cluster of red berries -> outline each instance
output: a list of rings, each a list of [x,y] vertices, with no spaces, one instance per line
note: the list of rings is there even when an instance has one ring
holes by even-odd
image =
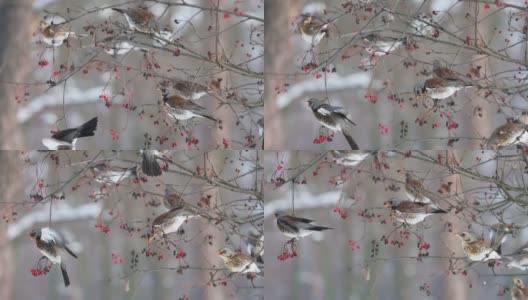
[[[32,275],[35,277],[36,277],[47,274],[51,269],[52,267],[52,265],[45,267],[42,268],[38,267],[36,269],[32,269],[30,270]]]
[[[286,261],[287,259],[296,257],[298,255],[296,251],[292,251],[291,253],[287,251],[284,251],[283,253],[277,256],[277,259],[280,261]]]
[[[95,228],[97,228],[101,230],[101,231],[105,233],[109,233],[110,232],[110,228],[101,223],[97,223],[95,226]]]

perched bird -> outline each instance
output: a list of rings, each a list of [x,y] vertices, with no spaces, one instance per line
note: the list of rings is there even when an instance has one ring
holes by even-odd
[[[81,36],[70,30],[70,28],[67,23],[53,24],[55,23],[48,23],[43,20],[40,23],[40,40],[45,43],[52,46],[57,46],[62,45],[65,40],[69,38],[77,38]]]
[[[525,111],[518,119],[517,119],[500,126],[495,129],[487,141],[487,146],[491,148],[502,147],[517,144],[528,144],[528,116]]]
[[[180,206],[184,201],[181,193],[177,192],[172,189],[168,187],[167,187],[165,191],[165,196],[163,199],[163,203],[166,208],[171,209]]]
[[[443,214],[448,212],[437,207],[431,203],[427,203],[408,201],[402,201],[398,203],[394,198],[389,201],[385,202],[385,206],[391,210],[391,214],[397,221],[411,225],[414,225],[421,222],[425,220],[425,218],[433,214],[443,213]]]
[[[513,280],[513,285],[510,290],[512,300],[528,300],[528,288],[524,288],[524,284],[522,279],[518,277],[514,277]]]
[[[257,262],[261,263],[265,263],[263,262],[264,248],[264,234],[257,234],[253,232],[250,232],[247,239],[247,252],[251,254],[252,255],[250,256],[255,258]]]
[[[407,196],[410,200],[414,202],[429,203],[438,202],[441,198],[434,193],[427,190],[423,185],[423,181],[416,178],[409,172],[407,172],[405,181],[404,190]]]
[[[172,161],[166,157],[163,153],[157,150],[139,150],[142,155],[142,171],[145,175],[150,176],[160,176],[162,173],[162,169],[158,161],[159,160],[168,162]]]
[[[136,166],[128,168],[125,168],[117,166],[110,166],[105,162],[101,162],[91,167],[92,175],[95,181],[102,183],[111,183],[116,184],[121,181],[121,180],[131,176],[137,176],[137,168]]]
[[[167,90],[161,87],[163,98],[164,106],[164,110],[167,115],[175,120],[186,120],[190,119],[194,117],[200,117],[209,119],[215,122],[218,120],[214,118],[205,113],[205,108],[199,105],[188,99],[186,99],[176,94],[169,96]]]
[[[293,239],[299,239],[310,235],[315,232],[327,230],[333,228],[321,226],[313,224],[314,221],[309,219],[297,217],[292,215],[286,214],[279,215],[277,212],[275,215],[276,219],[276,223],[279,230],[286,236]]]
[[[136,46],[132,40],[132,38],[128,36],[119,35],[117,36],[111,36],[107,37],[99,42],[98,45],[108,54],[114,56],[127,54],[129,52],[133,50],[142,50],[146,52],[147,50]]]
[[[199,84],[195,82],[179,79],[171,79],[170,82],[174,90],[175,94],[185,99],[192,100],[196,100],[201,98],[213,92],[210,87]]]
[[[301,34],[302,39],[311,44],[314,45],[318,44],[324,37],[328,37],[329,33],[328,29],[329,23],[325,23],[319,18],[315,16],[311,15],[301,15],[301,19],[297,26],[298,30]]]
[[[50,150],[76,150],[75,145],[78,138],[94,136],[95,132],[97,128],[98,119],[99,118],[95,117],[79,127],[62,130],[54,133],[51,138],[46,138],[42,139],[42,143]]]
[[[129,8],[125,9],[117,8],[112,8],[112,10],[116,11],[123,14],[128,23],[130,29],[145,33],[151,33],[159,36],[160,27],[156,20],[155,16],[151,12],[145,8]]]
[[[223,260],[225,265],[228,270],[234,273],[261,273],[259,268],[254,261],[254,258],[248,255],[238,251],[234,251],[228,248],[223,248],[218,252],[218,256]]]
[[[386,55],[392,51],[397,49],[406,43],[406,38],[398,38],[385,36],[381,36],[375,33],[371,33],[366,35],[362,36],[363,43],[365,47],[365,49],[369,54],[378,56],[382,56]]]
[[[307,102],[317,120],[324,126],[334,131],[341,131],[352,149],[353,150],[359,150],[359,147],[350,134],[350,129],[351,125],[357,125],[347,117],[345,111],[342,107],[332,106],[328,104],[323,103],[319,100],[315,98],[310,98]]]
[[[446,67],[442,66],[441,62],[439,60],[435,59],[433,62],[433,77],[443,79],[449,81],[460,81],[461,79],[458,73]]]
[[[54,264],[59,264],[60,266],[64,282],[66,287],[70,285],[70,281],[66,270],[65,259],[65,252],[76,258],[78,257],[67,247],[67,243],[63,236],[58,232],[46,227],[43,228],[39,228],[33,229],[30,233],[30,238],[36,241],[36,245],[40,252]]]
[[[359,164],[367,158],[371,153],[372,152],[364,151],[347,151],[337,150],[333,150],[332,149],[331,154],[334,160],[332,160],[336,163],[346,167],[353,167]]]
[[[164,213],[155,218],[151,226],[151,232],[149,240],[149,244],[154,241],[159,240],[170,233],[177,232],[180,227],[188,220],[195,217],[201,215],[196,213],[192,212],[188,206],[184,204],[180,204],[179,206],[175,207]]]
[[[494,249],[485,243],[485,241],[481,239],[477,239],[474,235],[468,232],[462,232],[456,234],[460,239],[462,243],[464,252],[469,259],[473,261],[486,261],[492,259],[500,259],[501,255]]]
[[[418,84],[414,88],[414,92],[417,97],[429,97],[433,99],[445,99],[451,96],[460,90],[474,86],[472,84],[460,80],[456,80],[450,81],[445,79],[432,77]]]

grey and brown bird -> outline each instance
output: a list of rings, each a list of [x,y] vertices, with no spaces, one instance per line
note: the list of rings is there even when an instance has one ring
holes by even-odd
[[[132,176],[137,177],[137,167],[135,166],[126,168],[117,166],[111,166],[106,162],[100,162],[90,167],[92,174],[94,180],[100,183],[105,183],[116,184],[120,182],[120,181],[124,179]]]
[[[303,40],[310,44],[315,45],[319,43],[324,37],[328,37],[329,33],[328,29],[329,23],[322,22],[321,18],[313,15],[309,15],[305,14],[306,15],[301,15],[301,19],[297,25],[297,28],[300,33]]]
[[[478,239],[472,234],[468,232],[463,232],[455,234],[461,241],[464,252],[469,259],[473,261],[485,261],[493,259],[500,259],[501,255],[491,246],[482,239]]]
[[[391,210],[391,215],[394,219],[398,221],[406,224],[413,225],[417,224],[425,220],[429,216],[435,214],[444,214],[448,212],[439,208],[435,205],[431,203],[426,203],[410,201],[402,201],[398,202],[395,198],[385,202],[385,206]]]
[[[42,254],[50,261],[54,264],[59,264],[60,266],[64,282],[66,287],[70,285],[70,280],[66,268],[66,253],[76,258],[78,256],[72,252],[67,246],[67,242],[63,236],[58,232],[49,228],[48,226],[43,228],[37,228],[33,229],[30,233],[30,238],[35,240],[37,247]]]
[[[148,239],[149,244],[155,241],[159,240],[172,233],[178,231],[181,226],[189,220],[202,214],[195,212],[188,206],[184,202],[178,206],[171,209],[155,218],[151,226],[151,230],[149,240]]]
[[[458,91],[463,89],[468,88],[473,86],[473,84],[460,80],[456,80],[450,81],[445,79],[432,77],[418,84],[414,88],[414,92],[417,98],[424,97],[429,97],[433,99],[445,99],[453,95]]]
[[[205,108],[197,104],[191,100],[182,97],[176,94],[170,96],[165,88],[161,87],[162,97],[164,104],[163,110],[168,117],[176,121],[188,120],[195,117],[206,118],[215,122],[218,121],[205,112]]]
[[[341,165],[347,167],[353,167],[359,164],[365,160],[370,154],[371,156],[371,152],[367,151],[355,151],[337,150],[333,150],[332,149],[331,154],[333,158],[333,162]]]
[[[208,86],[202,85],[198,83],[193,81],[189,81],[181,79],[172,79],[169,81],[173,89],[175,94],[185,99],[192,100],[197,100],[213,92],[212,88]]]
[[[298,217],[293,215],[275,213],[276,223],[279,230],[286,236],[293,239],[299,239],[320,231],[328,230],[333,228],[318,225],[314,224],[314,221],[309,219],[305,218]]]
[[[255,262],[255,259],[249,255],[246,254],[239,251],[234,251],[228,248],[224,248],[218,251],[218,255],[224,262],[225,267],[230,271],[234,273],[260,273],[261,271]]]
[[[399,38],[387,36],[382,36],[376,33],[372,33],[361,36],[364,48],[369,54],[379,56],[384,56],[397,49],[406,43],[406,38]]]
[[[441,62],[437,59],[436,58],[433,62],[433,77],[443,79],[447,81],[459,81],[462,79],[459,74],[447,67],[443,66],[442,66]]]
[[[78,138],[94,136],[97,128],[98,119],[99,118],[95,117],[78,127],[58,131],[53,134],[50,138],[46,138],[42,139],[42,143],[50,150],[76,150],[75,145]]]
[[[42,20],[39,27],[40,37],[40,41],[52,46],[58,46],[63,44],[66,39],[71,38],[78,38],[82,36],[77,34],[71,30],[71,24],[67,23],[58,23],[60,24],[49,23],[43,20]]]
[[[343,107],[332,106],[321,101],[315,98],[310,98],[307,102],[314,115],[321,125],[334,131],[338,131],[342,132],[342,133],[349,144],[352,150],[359,150],[359,147],[352,137],[350,132],[352,125],[357,125],[347,117],[346,112]]]
[[[523,112],[521,116],[502,125],[495,129],[487,141],[487,146],[491,148],[499,148],[511,145],[517,144],[521,144],[528,145],[528,116],[526,112]]]
[[[513,285],[510,289],[510,292],[512,300],[528,300],[528,288],[524,287],[524,285],[523,280],[519,277],[514,277],[513,280]]]
[[[159,35],[160,27],[155,17],[148,9],[140,7],[141,8],[129,8],[125,9],[117,8],[112,8],[112,10],[116,11],[122,14],[125,18],[131,30],[135,30],[140,32],[153,34],[155,35]]]
[[[172,163],[172,161],[168,158],[166,156],[163,152],[156,150],[140,150],[142,157],[142,171],[145,175],[150,176],[160,176],[162,173],[162,168],[158,161],[160,161]]]
[[[171,209],[175,207],[177,207],[184,203],[184,201],[182,193],[175,191],[171,188],[167,187],[165,191],[165,195],[163,198],[163,204],[166,208]]]
[[[414,176],[409,172],[406,172],[406,175],[404,189],[405,193],[410,201],[416,202],[427,203],[438,203],[442,198],[438,195],[432,192],[425,188],[423,180],[419,179]]]

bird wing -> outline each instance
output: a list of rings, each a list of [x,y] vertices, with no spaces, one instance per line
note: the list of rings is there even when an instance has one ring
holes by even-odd
[[[186,210],[185,211],[184,205],[180,205],[176,207],[175,207],[164,213],[160,215],[153,221],[152,226],[158,226],[163,223],[164,223],[168,220],[174,219],[175,217],[182,216],[191,216],[192,214]]]
[[[74,140],[72,139],[78,138],[79,134],[79,132],[78,128],[69,128],[71,129],[66,129],[55,133],[52,135],[52,139],[53,138],[71,143]]]
[[[403,201],[392,207],[394,208],[393,209],[406,213],[427,213],[427,208],[428,204],[420,202]]]

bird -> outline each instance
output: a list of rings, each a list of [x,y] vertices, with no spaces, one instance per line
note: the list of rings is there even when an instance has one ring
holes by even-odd
[[[112,8],[112,10],[116,11],[123,14],[131,30],[135,30],[140,32],[158,35],[160,31],[160,27],[156,20],[155,16],[151,12],[145,8],[129,8],[125,9],[117,8]]]
[[[163,199],[163,203],[166,208],[171,209],[180,205],[184,202],[183,198],[181,193],[175,191],[167,186],[166,190],[165,191],[165,196]]]
[[[451,81],[441,78],[437,78],[433,77],[426,80],[417,84],[414,88],[414,92],[417,98],[422,97],[429,97],[433,99],[445,99],[451,96],[460,90],[474,86],[470,83],[468,83],[461,80],[455,80]]]
[[[526,244],[522,246],[522,247],[515,251],[511,254],[503,258],[505,258],[509,262],[505,264],[507,268],[516,268],[521,270],[524,271],[528,270],[528,248]]]
[[[510,292],[512,300],[528,300],[528,288],[524,288],[524,284],[522,279],[518,277],[514,277],[513,280],[513,285],[510,290]]]
[[[349,132],[350,128],[350,125],[357,125],[347,117],[344,108],[330,105],[322,102],[315,98],[310,98],[307,102],[317,120],[324,126],[334,131],[341,131],[344,136],[352,149],[353,150],[359,150],[359,147],[352,137]]]
[[[337,150],[333,150],[332,149],[331,154],[333,158],[333,162],[341,165],[347,167],[353,167],[359,164],[367,158],[371,153],[372,152],[366,151],[347,151]]]
[[[197,100],[207,95],[212,93],[213,89],[210,87],[202,85],[193,81],[189,81],[180,79],[171,79],[170,82],[174,90],[175,94],[185,99],[190,100]]]
[[[186,120],[190,119],[194,117],[199,117],[206,118],[215,122],[219,121],[211,116],[204,112],[205,108],[195,103],[189,99],[184,98],[176,94],[169,96],[167,91],[164,87],[161,88],[164,105],[164,110],[167,115],[175,120]]]
[[[379,56],[383,56],[400,47],[406,43],[406,38],[398,38],[386,36],[381,36],[375,33],[372,33],[362,36],[362,40],[364,45],[365,45],[365,49],[369,54]]]
[[[443,79],[449,81],[460,81],[461,79],[458,73],[446,67],[442,66],[441,62],[437,59],[436,58],[433,62],[433,77]]]
[[[251,254],[251,256],[255,258],[256,261],[260,263],[264,263],[263,259],[264,251],[264,234],[257,234],[254,232],[250,232],[247,239],[247,252]]]
[[[191,211],[189,207],[183,203],[156,217],[152,223],[150,236],[148,242],[149,244],[164,237],[170,233],[177,232],[180,227],[188,220],[195,217],[201,215]]]
[[[75,145],[78,138],[94,136],[97,128],[98,119],[99,118],[95,117],[90,120],[79,127],[66,129],[56,132],[49,138],[43,138],[42,141],[43,145],[47,147],[50,150],[76,150]]]
[[[438,202],[440,199],[440,197],[426,189],[423,185],[423,180],[420,180],[415,177],[409,172],[407,172],[405,181],[404,190],[406,194],[409,199],[414,202],[429,203]]]
[[[123,55],[133,50],[140,50],[144,52],[148,52],[148,49],[143,48],[136,46],[132,40],[132,38],[128,36],[119,35],[117,36],[110,36],[105,38],[98,43],[103,50],[108,54],[114,56]]]
[[[525,111],[521,116],[515,120],[506,123],[502,125],[495,129],[488,139],[486,145],[491,148],[503,147],[516,144],[528,144],[528,116]]]
[[[110,166],[105,162],[101,162],[91,166],[91,169],[94,180],[100,183],[111,183],[116,184],[125,178],[132,176],[137,176],[137,168],[136,166],[128,168],[121,167],[117,166]]]
[[[306,218],[302,218],[287,214],[281,214],[275,213],[276,223],[279,230],[286,236],[290,238],[298,240],[299,239],[320,231],[328,230],[333,228],[321,226],[313,224],[314,221]]]
[[[37,228],[33,229],[30,233],[30,238],[35,240],[37,247],[42,254],[50,261],[54,264],[59,264],[60,266],[64,282],[66,287],[70,285],[70,281],[66,269],[65,258],[67,253],[77,259],[77,255],[70,250],[67,246],[67,242],[63,236],[58,232],[48,227],[44,227],[42,228]]]
[[[385,202],[385,206],[391,210],[391,214],[397,221],[411,225],[414,225],[423,221],[429,216],[435,214],[443,214],[448,212],[437,207],[431,203],[426,203],[409,201],[405,201],[397,202],[395,198],[390,200]]]
[[[228,248],[224,248],[218,251],[218,255],[224,262],[226,268],[230,271],[234,273],[261,273],[259,268],[254,261],[254,258],[244,253],[238,251],[234,251]]]
[[[464,252],[469,259],[473,261],[485,261],[493,259],[500,259],[501,255],[494,249],[488,245],[486,243],[483,239],[478,239],[472,234],[468,232],[462,232],[456,234],[460,239],[462,243]]]
[[[303,40],[313,45],[317,45],[324,37],[328,37],[329,33],[328,29],[329,23],[325,23],[318,17],[311,15],[303,14],[305,15],[301,15],[301,19],[297,26],[297,28],[300,33]]]
[[[40,41],[52,46],[59,46],[63,44],[66,39],[70,38],[78,38],[82,36],[77,34],[69,29],[71,29],[66,22],[57,24],[51,23],[45,22],[47,21],[42,20],[39,27],[40,35]]]
[[[157,150],[139,150],[142,155],[142,171],[145,175],[150,176],[160,176],[162,173],[162,169],[158,161],[159,160],[172,163],[172,161],[168,158],[161,152]]]

